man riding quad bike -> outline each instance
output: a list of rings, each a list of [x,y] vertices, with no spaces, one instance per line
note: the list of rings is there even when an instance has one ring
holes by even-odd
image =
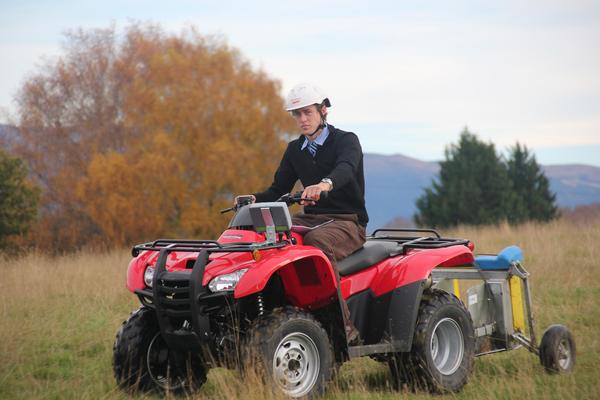
[[[114,345],[113,368],[118,385],[127,390],[190,391],[204,384],[209,367],[223,366],[244,370],[250,366],[258,366],[265,379],[291,398],[323,393],[338,366],[353,357],[369,356],[389,364],[395,383],[426,388],[435,392],[458,391],[465,385],[472,369],[474,356],[524,346],[538,354],[548,372],[568,372],[574,367],[575,347],[571,334],[561,325],[549,328],[539,348],[535,344],[527,274],[521,266],[521,253],[513,250],[485,259],[475,258],[471,241],[445,238],[432,230],[377,230],[364,242],[364,227],[367,221],[362,173],[362,154],[346,158],[344,150],[360,147],[355,135],[337,130],[329,125],[329,135],[320,148],[299,139],[290,143],[272,185],[266,192],[238,197],[232,211],[236,211],[228,227],[217,240],[159,240],[134,246],[127,274],[127,288],[137,295],[142,305],[119,329]],[[484,283],[468,292],[468,308],[444,282],[454,279],[481,279]],[[292,203],[305,204],[305,214],[293,220],[287,207]],[[307,176],[294,168],[294,156],[307,165],[316,165]],[[299,176],[305,191],[292,195],[280,192],[290,188]],[[314,128],[302,114],[299,123],[303,133],[312,134]],[[322,115],[318,119],[322,136],[324,119]],[[519,304],[519,293],[524,293],[525,305]],[[321,171],[328,171],[326,178],[318,178]],[[359,198],[350,199],[353,191]],[[528,323],[521,321],[524,312]]]
[[[240,368],[258,362],[264,366],[265,377],[291,398],[322,393],[337,367],[350,358],[368,356],[389,363],[395,383],[421,387],[437,392],[458,391],[466,383],[472,369],[474,356],[525,346],[537,354],[548,372],[567,372],[572,370],[575,360],[575,345],[571,334],[561,325],[553,325],[546,332],[538,348],[535,343],[527,274],[520,263],[522,255],[514,245],[495,256],[473,256],[473,243],[466,240],[444,238],[432,230],[414,231],[397,229],[376,231],[359,250],[338,263],[339,283],[329,260],[321,250],[303,243],[304,226],[292,226],[287,204],[302,201],[299,195],[281,197],[281,202],[244,204],[235,207],[236,214],[218,240],[160,240],[135,246],[127,274],[127,288],[137,295],[142,305],[120,328],[115,339],[113,365],[117,383],[127,390],[185,391],[200,387],[205,382],[207,369],[217,366]],[[483,285],[468,290],[468,307],[450,290],[442,290],[444,279],[483,279]],[[362,344],[350,343],[345,333],[341,299],[347,300],[353,323],[360,332]]]
[[[293,87],[286,98],[286,111],[290,112],[296,122],[301,134],[298,138],[289,143],[278,168],[274,175],[273,182],[267,190],[248,196],[252,201],[265,202],[274,201],[292,190],[296,182],[300,181],[304,188],[302,193],[304,212],[292,217],[292,224],[320,228],[307,230],[303,236],[304,243],[321,249],[333,265],[338,280],[336,263],[361,248],[365,240],[368,215],[365,207],[364,186],[363,154],[358,137],[354,133],[341,130],[327,123],[328,108],[332,106],[329,98],[316,86],[304,82]],[[352,342],[360,342],[359,333],[352,324],[346,302],[342,297],[340,301],[344,315],[346,333]]]

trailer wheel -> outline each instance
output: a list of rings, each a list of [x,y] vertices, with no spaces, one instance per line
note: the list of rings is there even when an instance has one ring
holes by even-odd
[[[552,325],[545,331],[541,341],[539,352],[540,362],[548,373],[567,373],[572,371],[574,367],[576,358],[576,349],[574,340],[570,331],[564,325]]]
[[[200,387],[206,380],[206,370],[197,356],[175,352],[167,347],[160,333],[154,310],[142,307],[132,313],[128,319],[123,324],[117,333],[113,349],[113,372],[118,385],[124,390],[130,392],[143,392],[155,390],[161,392],[188,393]]]
[[[390,360],[390,368],[397,385],[407,384],[411,387],[426,389],[432,392],[438,393],[459,391],[467,382],[473,368],[474,356],[474,331],[470,315],[462,302],[453,295],[441,290],[433,289],[424,293],[420,306],[415,329],[411,353],[399,353]]]
[[[252,366],[257,367],[257,372],[262,373],[267,382],[272,383],[277,387],[287,396],[295,398],[307,396],[311,397],[323,394],[335,368],[333,351],[328,335],[319,322],[314,319],[311,315],[289,307],[284,309],[277,309],[268,315],[258,320],[248,333],[248,353],[245,358],[245,368]]]

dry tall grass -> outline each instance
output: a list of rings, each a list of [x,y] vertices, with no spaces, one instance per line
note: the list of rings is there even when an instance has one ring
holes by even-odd
[[[137,305],[137,299],[124,288],[125,274],[129,253],[123,250],[103,254],[81,253],[53,258],[38,254],[30,254],[18,259],[3,260],[0,266],[0,399],[24,398],[73,399],[125,399],[130,397],[116,389],[111,370],[111,354],[114,335],[121,322]],[[497,252],[504,246],[516,243],[524,248],[526,268],[532,273],[533,296],[539,336],[551,323],[565,323],[574,333],[578,348],[578,358],[575,373],[567,376],[550,376],[545,374],[536,357],[523,349],[477,359],[471,381],[460,394],[435,398],[498,399],[526,398],[579,399],[600,399],[600,221],[577,226],[563,220],[544,225],[530,224],[514,227],[461,228],[453,232],[445,232],[447,236],[467,237],[476,243],[476,251],[483,253]],[[345,364],[327,397],[360,399],[431,398],[427,393],[399,393],[392,390],[387,382],[389,374],[385,366],[369,359],[361,359]],[[193,397],[215,399],[275,399],[280,397],[254,379],[240,380],[236,372],[218,369],[210,371],[208,383]]]

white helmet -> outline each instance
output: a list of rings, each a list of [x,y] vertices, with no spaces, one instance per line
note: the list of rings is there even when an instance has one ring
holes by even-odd
[[[313,85],[306,83],[301,83],[291,89],[286,99],[286,111],[291,111],[305,107],[314,104],[323,104],[328,107],[332,107],[330,101],[321,89]]]

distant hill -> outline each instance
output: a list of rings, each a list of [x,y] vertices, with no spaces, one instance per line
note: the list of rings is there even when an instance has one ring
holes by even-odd
[[[416,211],[415,202],[426,187],[430,186],[439,169],[439,164],[435,162],[426,162],[401,155],[391,155],[365,154],[364,159],[367,209],[370,217],[369,232],[377,228],[382,227],[394,219],[410,220]],[[557,205],[562,208],[568,208],[600,202],[600,167],[572,164],[574,165],[553,165],[543,166],[546,175],[550,181],[551,190],[557,194]]]
[[[385,155],[366,153],[364,157],[364,162],[366,186],[366,201],[370,219],[369,226],[369,232],[379,227],[383,227],[394,220],[403,222],[410,221],[416,210],[415,202],[426,187],[430,186],[439,169],[439,164],[435,162],[427,162],[402,155]],[[550,181],[551,188],[557,195],[558,206],[562,208],[568,208],[600,202],[600,167],[572,164],[574,165],[553,165],[543,166],[545,172]],[[10,148],[19,140],[18,131],[14,126],[0,124],[0,148]]]
[[[587,165],[574,164],[570,165],[549,165],[543,167],[546,175],[550,180],[552,190],[557,194],[557,202],[560,207],[566,207],[571,208],[582,205],[585,205],[600,201],[600,168]]]
[[[410,219],[415,211],[415,201],[425,187],[429,186],[439,167],[437,163],[422,161],[402,155],[395,155],[389,156],[366,153],[364,157],[365,178],[366,186],[366,202],[370,220],[369,225],[369,231],[383,226],[395,218]]]

